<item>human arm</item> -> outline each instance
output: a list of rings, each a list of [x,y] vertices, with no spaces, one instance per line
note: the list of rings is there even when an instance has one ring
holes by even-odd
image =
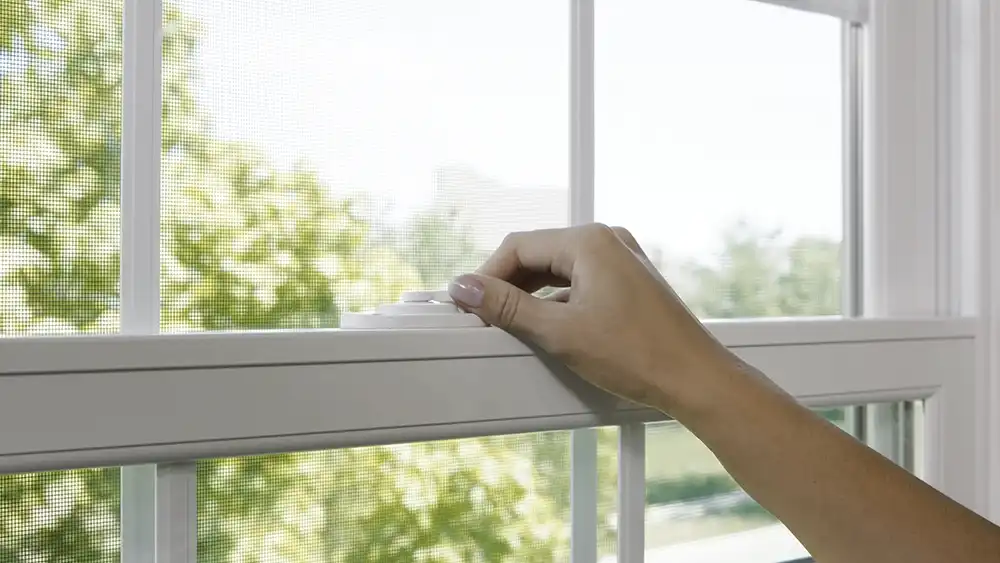
[[[787,525],[819,562],[894,561],[1000,561],[1000,529],[956,503],[798,404],[751,366],[747,366],[715,340],[652,267],[633,238],[624,230],[592,225],[581,227],[514,234],[492,255],[475,276],[459,278],[452,287],[453,296],[466,308],[490,322],[540,346],[589,382],[615,394],[669,413],[704,441],[747,492]],[[529,294],[549,284],[565,288],[550,299],[541,300]]]

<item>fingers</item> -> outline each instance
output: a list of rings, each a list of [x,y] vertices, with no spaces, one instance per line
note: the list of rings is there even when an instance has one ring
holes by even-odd
[[[506,281],[528,293],[534,293],[546,287],[552,287],[559,288],[569,286],[569,281],[551,274],[541,274],[525,270],[521,270]]]
[[[568,302],[569,291],[560,291],[544,299],[534,298],[530,294],[546,286],[567,287],[572,278],[574,266],[582,253],[597,252],[623,244],[641,259],[646,259],[646,255],[630,232],[622,227],[607,227],[598,223],[573,228],[540,230],[510,234],[473,276],[462,276],[450,288],[457,292],[455,299],[493,325],[527,334],[532,332],[535,319],[525,320],[520,318],[518,311],[527,306],[529,317],[546,306]]]
[[[566,280],[571,279],[573,266],[579,245],[575,238],[575,229],[551,229],[514,233],[507,236],[498,248],[477,271],[478,274],[504,280],[512,283],[523,282],[530,274]]]
[[[551,336],[545,329],[554,326],[553,320],[560,314],[561,304],[547,301],[534,297],[504,280],[482,275],[465,275],[455,279],[449,286],[449,292],[453,299],[466,310],[479,316],[487,323],[518,335],[522,335],[544,347]]]
[[[573,267],[582,249],[590,250],[595,244],[610,241],[619,241],[641,257],[647,257],[636,240],[629,231],[621,227],[610,228],[600,224],[591,224],[572,228],[539,230],[509,234],[500,246],[478,270],[479,274],[504,280],[530,292],[534,291],[546,285],[562,286],[572,279]]]

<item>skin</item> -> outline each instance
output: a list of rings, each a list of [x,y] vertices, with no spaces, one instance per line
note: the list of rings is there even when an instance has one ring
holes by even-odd
[[[801,405],[715,340],[650,264],[637,242],[625,229],[595,225],[511,234],[476,273],[459,277],[450,286],[451,295],[461,306],[489,323],[536,344],[592,384],[614,394],[670,414],[706,444],[740,485],[759,503],[782,521],[820,563],[893,562],[1000,562],[1000,528],[932,488]],[[530,294],[547,285],[564,288],[544,300]]]

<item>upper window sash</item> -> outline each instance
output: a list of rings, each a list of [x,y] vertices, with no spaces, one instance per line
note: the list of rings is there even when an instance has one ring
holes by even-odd
[[[869,0],[755,0],[761,2],[779,5],[785,7],[805,11],[830,15],[853,23],[866,24],[869,16]]]

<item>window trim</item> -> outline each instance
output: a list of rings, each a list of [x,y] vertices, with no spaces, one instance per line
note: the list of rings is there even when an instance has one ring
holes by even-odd
[[[990,317],[988,311],[957,306],[975,297],[980,269],[962,264],[969,253],[976,265],[982,258],[978,245],[979,232],[969,238],[955,236],[969,221],[962,220],[982,212],[977,203],[967,203],[953,192],[955,171],[969,172],[969,161],[978,161],[976,150],[953,135],[954,112],[978,111],[952,91],[965,89],[955,71],[970,64],[969,53],[950,53],[956,47],[967,50],[965,38],[952,33],[953,11],[959,9],[957,2],[901,2],[878,0],[871,2],[866,47],[866,143],[867,148],[865,218],[865,313],[887,318],[926,317],[952,318],[964,313],[980,317],[974,366],[949,370],[953,388],[927,404],[926,433],[926,480],[973,509],[985,514],[989,509],[986,499],[990,486],[985,457],[990,450],[988,420],[990,406],[982,377],[983,350],[990,347],[990,334],[983,325]],[[975,175],[973,192],[986,188]],[[977,77],[982,71],[972,66]]]
[[[978,381],[981,398],[979,424],[981,429],[982,461],[978,461],[986,475],[984,485],[989,504],[986,512],[995,522],[1000,523],[1000,341],[1000,231],[1000,224],[996,219],[1000,214],[1000,99],[1000,56],[994,55],[1000,51],[1000,10],[990,0],[979,0],[979,9],[985,17],[971,20],[973,25],[984,24],[983,36],[976,45],[978,56],[974,60],[981,65],[978,69],[982,77],[978,84],[974,82],[970,87],[979,89],[977,100],[983,105],[970,109],[977,112],[967,123],[984,128],[976,137],[983,145],[968,165],[983,174],[979,184],[981,193],[979,205],[973,208],[979,211],[979,232],[982,243],[977,278],[980,286],[979,315],[982,325],[980,337],[983,343],[981,357],[981,370]]]
[[[951,253],[950,284],[953,312],[977,317],[980,345],[977,349],[975,421],[977,443],[973,462],[977,469],[982,501],[980,512],[1000,524],[1000,362],[1000,225],[996,220],[1000,213],[1000,149],[1000,58],[994,55],[1000,47],[1000,12],[991,0],[954,0],[940,5],[939,31],[948,38],[941,46],[940,71],[947,79],[946,99],[942,111],[947,129],[942,134],[942,144],[950,149],[948,161],[949,167],[943,198],[950,203],[951,238],[942,242]]]

